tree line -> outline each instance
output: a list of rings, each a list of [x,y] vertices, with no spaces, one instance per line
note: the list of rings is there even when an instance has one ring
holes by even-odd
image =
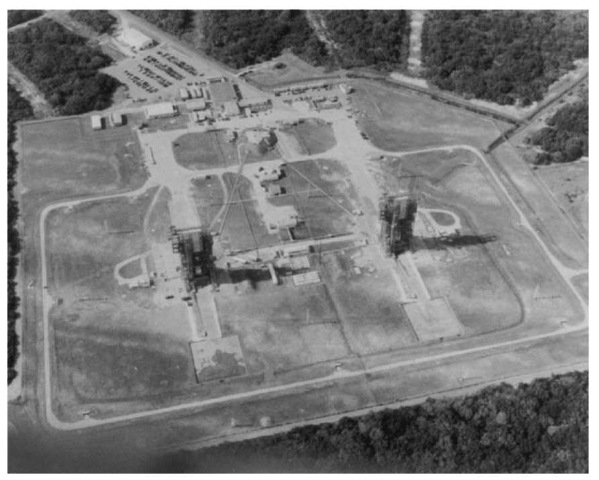
[[[8,28],[21,24],[38,17],[44,14],[44,10],[8,10],[7,19],[8,24]]]
[[[294,10],[252,10],[202,11],[178,10],[156,11],[132,10],[132,12],[179,38],[197,38],[191,33],[197,28],[201,29],[202,49],[230,67],[237,69],[272,59],[289,50],[312,65],[336,66],[345,68],[369,66],[385,70],[400,68],[407,63],[409,45],[409,17],[406,11],[323,11],[318,13],[323,16],[328,33],[338,47],[334,59],[329,55],[325,45],[316,35],[308,21],[304,11]]]
[[[301,58],[315,65],[322,64],[327,56],[325,45],[317,38],[308,22],[304,12],[297,10],[245,10],[205,11],[202,16],[202,31],[205,37],[207,53],[233,68],[240,68],[272,59],[288,49]]]
[[[84,38],[74,34],[50,19],[44,19],[19,30],[9,32],[8,41],[8,59],[38,87],[52,106],[62,115],[73,115],[107,108],[111,103],[113,93],[120,84],[116,79],[97,70],[112,64],[112,59],[97,48],[89,46]]]
[[[117,21],[117,19],[106,10],[71,10],[68,15],[75,20],[90,27],[99,34],[107,33],[111,33]]]
[[[575,59],[588,57],[588,14],[584,12],[527,11],[431,11],[425,17],[422,33],[422,58],[426,78],[437,87],[464,95],[508,105],[521,104],[525,106],[542,99],[548,87],[562,75],[573,68]]]
[[[547,126],[537,131],[529,137],[528,142],[541,147],[544,151],[536,154],[535,163],[541,165],[569,162],[577,160],[584,156],[588,156],[588,122],[589,118],[588,103],[588,97],[577,102],[563,106],[550,118],[546,122]]]
[[[131,10],[132,13],[155,25],[162,30],[175,36],[180,37],[194,28],[194,23],[195,11],[189,10]]]
[[[19,339],[16,330],[16,322],[19,317],[18,309],[20,300],[16,292],[16,276],[21,246],[17,223],[19,215],[18,203],[14,195],[14,189],[16,185],[15,177],[18,164],[13,145],[15,138],[16,122],[33,117],[33,111],[31,106],[12,85],[8,83],[7,107],[8,111],[7,136],[8,141],[7,158],[7,185],[8,197],[7,220],[8,256],[7,277],[7,316],[8,328],[7,342],[8,352],[7,356],[8,368],[8,384],[10,384],[16,376],[15,366],[18,356]]]
[[[489,387],[471,396],[438,400],[430,399],[422,404],[378,412],[355,418],[344,418],[336,423],[300,427],[283,434],[236,443],[230,443],[198,451],[185,451],[170,455],[163,462],[162,469],[175,472],[298,473],[302,472],[341,473],[580,473],[588,472],[588,372],[574,372],[515,386],[505,384]]]

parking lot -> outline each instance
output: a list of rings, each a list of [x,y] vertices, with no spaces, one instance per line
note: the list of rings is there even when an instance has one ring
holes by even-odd
[[[179,89],[208,78],[222,76],[218,71],[206,65],[200,65],[200,61],[191,58],[168,45],[161,44],[139,52],[136,56],[122,60],[117,64],[103,69],[104,72],[117,78],[129,88],[129,97],[135,101],[152,101],[178,97]]]

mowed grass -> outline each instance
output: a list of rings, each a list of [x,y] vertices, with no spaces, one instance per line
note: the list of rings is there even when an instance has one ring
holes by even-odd
[[[361,129],[368,135],[375,146],[388,151],[396,151],[457,144],[466,144],[480,148],[484,148],[499,135],[500,131],[490,119],[422,97],[402,92],[397,89],[366,81],[354,82],[355,92],[351,95],[353,109],[366,113],[366,117],[358,117]]]
[[[397,287],[391,273],[385,269],[375,269],[372,273],[362,270],[360,274],[353,273],[349,255],[355,253],[354,248],[338,252],[330,252],[322,256],[323,273],[336,304],[347,336],[354,352],[358,354],[366,354],[394,350],[414,344],[416,340],[411,330],[407,316],[398,300]]]
[[[275,371],[291,369],[342,357],[349,353],[339,325],[335,309],[325,287],[321,284],[296,287],[291,284],[275,286],[268,278],[253,283],[254,288],[243,294],[220,295],[216,297],[218,312],[224,334],[238,334],[241,341],[249,373],[256,373],[266,369]]]
[[[543,325],[558,324],[563,320],[576,322],[580,314],[573,299],[568,293],[530,234],[519,226],[519,218],[510,206],[507,199],[483,164],[468,152],[456,150],[454,155],[438,152],[409,155],[381,163],[385,186],[391,191],[399,176],[419,176],[415,193],[421,197],[419,204],[424,207],[451,210],[461,218],[461,235],[474,241],[460,247],[447,245],[440,251],[423,249],[421,244],[414,255],[420,272],[432,296],[447,296],[459,319],[470,334],[489,332],[517,324],[526,312],[525,321],[536,322]],[[533,300],[533,296],[541,297],[543,300]],[[487,240],[476,241],[480,237]]]
[[[101,194],[138,188],[144,183],[147,177],[143,167],[141,150],[137,138],[129,125],[97,131],[91,129],[90,120],[88,116],[21,125],[22,151],[20,165],[22,185],[26,190],[24,204],[32,201],[44,203],[69,197]]]
[[[246,177],[230,173],[226,173],[221,177],[227,191],[227,197],[225,202],[230,201],[230,205],[224,210],[222,215],[214,226],[222,229],[222,235],[221,239],[225,248],[229,248],[235,251],[242,251],[276,244],[280,241],[277,234],[270,233],[258,207],[252,182]]]
[[[305,80],[320,78],[326,73],[324,67],[314,67],[290,53],[286,53],[278,57],[272,59],[268,67],[258,68],[246,76],[251,81],[261,86],[270,87],[298,82]],[[278,64],[282,64],[279,69],[274,66]]]
[[[187,133],[176,139],[173,143],[173,150],[176,161],[183,167],[193,170],[201,170],[213,168],[226,167],[238,164],[239,160],[236,142],[228,142],[225,131],[219,130],[219,131]]]
[[[350,173],[346,167],[337,160],[323,159],[294,162],[285,167],[285,176],[277,182],[285,192],[285,195],[269,198],[268,201],[275,206],[294,206],[296,210],[305,220],[305,225],[295,229],[296,239],[317,238],[342,234],[350,232],[354,225],[354,219],[351,212],[359,207],[357,194],[349,179]]]
[[[56,379],[55,397],[61,413],[67,416],[78,409],[81,403],[99,401],[136,399],[183,388],[194,382],[193,369],[188,349],[191,334],[184,305],[178,304],[165,308],[159,307],[153,302],[153,289],[130,289],[118,285],[114,277],[114,269],[117,263],[148,250],[149,246],[143,231],[143,219],[155,193],[155,189],[139,197],[87,202],[70,209],[61,208],[50,213],[47,220],[47,244],[49,275],[49,291],[54,299],[61,299],[52,308],[50,316],[54,345],[53,353]],[[107,225],[118,226],[119,230],[109,229]],[[109,222],[116,217],[117,222]]]
[[[282,128],[281,131],[286,135],[292,136],[295,141],[292,142],[298,150],[296,153],[302,155],[312,155],[324,153],[334,147],[337,143],[332,126],[328,123],[320,119],[315,118],[301,119],[301,123],[288,127]]]

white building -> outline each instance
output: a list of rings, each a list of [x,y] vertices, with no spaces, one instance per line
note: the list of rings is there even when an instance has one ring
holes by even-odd
[[[119,113],[114,113],[111,115],[111,119],[113,126],[122,126],[124,123],[123,115]]]
[[[189,111],[192,111],[205,110],[207,107],[205,100],[201,99],[192,99],[194,100],[190,100],[185,104]]]
[[[103,128],[102,123],[102,117],[99,115],[92,115],[91,117],[91,121],[92,129],[95,130],[100,130]]]
[[[148,119],[159,118],[171,117],[177,115],[177,111],[175,107],[172,103],[168,102],[158,103],[159,104],[148,105],[145,109],[145,113]]]
[[[180,88],[179,93],[180,93],[180,97],[182,100],[186,100],[190,98],[190,95],[187,89],[185,88]]]
[[[133,49],[138,50],[142,50],[149,47],[153,45],[154,41],[149,37],[137,30],[133,28],[127,28],[116,38]]]

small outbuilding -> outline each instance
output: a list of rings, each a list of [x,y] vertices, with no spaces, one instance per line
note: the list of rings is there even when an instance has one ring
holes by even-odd
[[[93,130],[102,130],[103,126],[102,117],[99,115],[92,115],[91,118],[91,125]]]

